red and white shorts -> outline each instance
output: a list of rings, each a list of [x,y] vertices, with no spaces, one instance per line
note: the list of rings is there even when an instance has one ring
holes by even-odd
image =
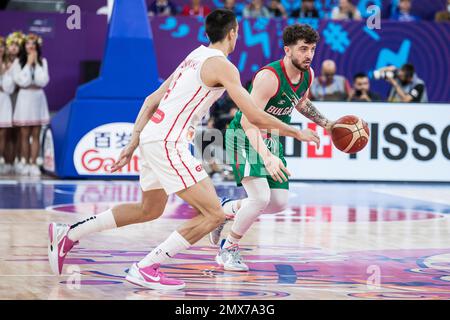
[[[167,141],[156,141],[144,143],[140,145],[141,160],[140,171],[140,184],[143,191],[147,191],[155,189],[164,189],[168,195],[186,189],[207,177],[208,175],[198,160],[193,156],[189,150],[188,143]]]

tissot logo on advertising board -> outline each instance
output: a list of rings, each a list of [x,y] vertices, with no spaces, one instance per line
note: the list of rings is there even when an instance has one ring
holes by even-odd
[[[132,123],[111,123],[97,127],[86,134],[78,143],[75,149],[74,156],[74,164],[78,174],[87,175],[103,175],[110,174],[111,167],[119,157],[120,153],[130,140],[134,124]],[[139,153],[137,149],[128,165],[122,168],[116,175],[139,175]]]
[[[450,160],[450,124],[439,132],[436,129],[432,124],[426,123],[420,123],[409,130],[403,123],[394,122],[385,124],[375,123],[369,123],[371,135],[368,146],[370,159],[376,160],[382,157],[394,161],[401,160],[407,157],[409,152],[413,158],[421,161],[428,161],[440,156]],[[333,159],[333,153],[340,152],[332,147],[331,136],[322,128],[313,123],[308,123],[306,127],[318,133],[321,140],[321,144],[319,149],[313,144],[307,144],[306,149],[306,155],[302,154],[302,144],[297,141],[293,143],[298,145],[293,154],[285,154],[289,157],[324,158]],[[348,159],[357,159],[359,154],[349,154]],[[304,126],[298,123],[292,125]]]
[[[293,125],[303,128],[307,127],[317,132],[321,139],[321,146],[318,150],[314,145],[301,143],[291,138],[282,139],[285,146],[284,150],[293,179],[354,180],[393,180],[416,181],[450,181],[450,126],[449,105],[439,104],[425,104],[341,103],[324,103],[316,102],[317,107],[330,119],[336,119],[347,114],[354,114],[364,119],[369,124],[370,134],[369,142],[365,149],[356,154],[346,154],[336,149],[332,144],[330,135],[321,128],[295,112],[292,119]]]

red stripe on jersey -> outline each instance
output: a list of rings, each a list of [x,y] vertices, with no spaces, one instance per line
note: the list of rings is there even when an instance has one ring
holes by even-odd
[[[165,97],[164,96],[163,101],[166,100],[175,87],[179,78],[180,78],[183,72],[180,72],[178,76],[175,80],[173,85],[171,89],[170,87],[166,92]]]
[[[171,166],[180,178],[183,183],[184,187],[187,188],[187,186],[183,178],[179,173],[178,171],[174,166],[170,158],[167,146],[167,138],[168,138],[180,116],[184,111],[187,107],[194,99],[200,91],[201,89],[201,87],[199,87],[195,94],[183,108],[179,113],[176,118],[169,131],[164,140],[165,140],[165,146],[167,159],[169,160]]]
[[[238,152],[239,151],[235,150],[235,158],[236,170],[239,177],[240,179],[241,177],[240,170],[240,166],[238,156]]]
[[[291,81],[288,75],[285,66],[283,58],[282,60],[281,58],[280,63],[281,67],[284,74],[288,82],[288,83],[291,87],[294,92],[296,92],[300,86],[302,82],[304,77],[304,73],[302,71],[300,78],[300,80],[297,86],[294,86]]]
[[[198,107],[209,94],[212,91],[208,91],[202,98],[199,102],[193,109],[186,120],[176,140],[175,145],[175,149],[178,141],[180,137],[191,117]],[[182,157],[178,154],[183,165],[189,173],[196,184],[197,182],[196,180],[189,169],[181,158]]]
[[[186,189],[187,187],[187,186],[183,178],[179,173],[178,171],[174,166],[170,158],[167,146],[168,141],[165,141],[165,146],[167,159],[169,160],[171,166],[175,171],[179,177],[180,177],[183,184]]]
[[[194,95],[186,104],[183,108],[178,114],[176,118],[169,131],[164,140],[167,140],[177,121],[180,116],[184,111],[187,107],[194,99],[200,91],[201,89],[201,87],[200,86]]]
[[[193,109],[186,120],[176,140],[178,142],[179,139],[186,125],[189,121],[193,113],[195,112],[198,107],[209,94],[212,91],[208,91],[202,98],[199,102]]]
[[[195,184],[196,182],[197,184],[197,181],[194,176],[193,176],[191,172],[186,165],[184,161],[183,161],[179,152],[177,148],[177,153],[179,157],[179,158],[183,165],[189,173]],[[175,145],[176,147],[176,142]]]
[[[252,79],[252,84],[253,84],[256,77],[258,73],[264,70],[268,70],[273,72],[277,78],[278,82],[278,85],[277,90],[274,94],[270,99],[274,98],[278,93],[280,88],[281,82],[280,78],[278,74],[274,68],[269,66],[265,66],[256,72]]]

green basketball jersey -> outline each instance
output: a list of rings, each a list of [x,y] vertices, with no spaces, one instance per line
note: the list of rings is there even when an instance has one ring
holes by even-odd
[[[269,64],[258,71],[268,69],[274,72],[278,79],[278,89],[276,93],[268,102],[264,109],[264,111],[276,117],[282,121],[289,124],[291,120],[291,115],[294,108],[303,97],[309,88],[311,79],[311,69],[307,72],[302,73],[301,78],[298,84],[292,84],[286,72],[283,60],[279,60]],[[241,121],[242,113],[238,111],[229,126],[230,129],[241,129]],[[249,92],[251,92],[254,86],[250,86]]]
[[[267,178],[270,189],[289,189],[289,182],[284,182],[280,183],[272,178],[267,172],[263,161],[253,148],[250,143],[241,125],[242,112],[237,112],[228,129],[225,138],[227,155],[231,161],[235,179],[239,187],[243,178],[248,176],[257,177],[263,177]],[[292,84],[287,76],[283,61],[282,59],[269,64],[260,70],[268,69],[275,73],[278,79],[278,89],[276,93],[268,102],[264,109],[268,113],[289,124],[291,120],[291,115],[293,110],[298,103],[304,96],[308,89],[311,83],[311,69],[303,73],[298,84]],[[264,135],[264,141],[270,152],[281,159],[286,166],[287,164],[283,155],[284,153],[283,148],[278,136],[268,135]],[[251,93],[252,87],[249,88]]]

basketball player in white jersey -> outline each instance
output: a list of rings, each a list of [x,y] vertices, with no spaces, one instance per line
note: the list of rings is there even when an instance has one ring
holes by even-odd
[[[319,137],[311,130],[300,131],[287,125],[257,108],[247,91],[242,87],[238,70],[226,57],[235,49],[239,26],[233,11],[218,9],[206,17],[205,29],[211,43],[209,47],[201,46],[189,54],[170,77],[154,92],[146,98],[137,118],[130,143],[122,152],[118,161],[112,168],[113,173],[128,163],[138,146],[142,157],[140,183],[143,192],[141,203],[117,205],[111,209],[70,226],[54,223],[49,224],[49,240],[48,249],[50,265],[54,273],[61,274],[65,257],[79,239],[92,233],[156,219],[162,215],[169,195],[175,193],[199,212],[197,216],[183,224],[164,241],[139,262],[132,265],[126,279],[132,283],[153,289],[174,290],[184,288],[185,284],[182,280],[169,278],[160,271],[160,264],[167,261],[181,251],[188,248],[224,222],[225,216],[213,185],[200,163],[189,153],[187,136],[205,114],[213,103],[227,90],[230,96],[252,124],[260,128],[279,130],[281,135],[290,136],[302,141],[313,141],[319,146]],[[274,156],[269,172],[275,176],[284,176],[289,173],[280,160]]]

